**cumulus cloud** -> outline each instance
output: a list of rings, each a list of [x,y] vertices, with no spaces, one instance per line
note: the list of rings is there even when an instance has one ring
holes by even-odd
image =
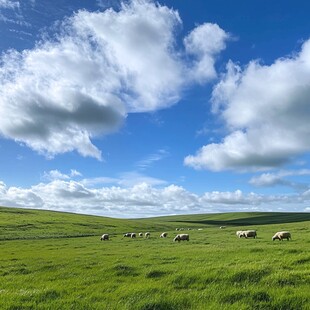
[[[186,50],[188,54],[192,54],[196,56],[194,63],[193,68],[190,73],[192,79],[202,83],[208,80],[217,76],[214,66],[215,62],[215,56],[222,50],[226,48],[225,42],[230,38],[230,35],[220,28],[217,24],[206,23],[197,27],[184,39],[184,43]],[[205,40],[206,37],[209,40]]]
[[[80,213],[125,218],[132,218],[175,214],[249,211],[308,211],[310,196],[309,191],[294,195],[274,195],[266,196],[253,193],[246,194],[239,190],[232,192],[207,192],[201,195],[194,194],[177,185],[171,185],[160,188],[144,183],[142,183],[127,187],[115,186],[109,187],[91,188],[81,182],[70,180],[54,180],[47,183],[41,183],[29,188],[23,188],[9,187],[0,181],[0,205],[15,207],[23,207]]]
[[[216,56],[225,46],[225,42],[229,36],[219,26],[212,24],[201,25],[188,34],[184,41],[185,47],[178,47],[176,43],[176,34],[181,25],[181,20],[177,11],[148,0],[134,0],[122,4],[119,10],[110,9],[100,12],[79,11],[61,23],[61,31],[55,35],[56,39],[45,39],[38,43],[34,49],[20,52],[12,50],[5,53],[0,60],[0,134],[5,137],[22,143],[37,151],[50,157],[60,153],[75,151],[82,155],[102,159],[101,151],[92,142],[93,138],[115,131],[122,125],[128,113],[155,111],[173,105],[181,98],[183,88],[194,82],[205,82],[215,77],[214,61]]]
[[[269,66],[261,64],[257,61],[252,61],[243,69],[238,65],[230,61],[227,65],[227,71],[222,77],[220,82],[214,87],[212,96],[213,112],[221,117],[225,123],[229,133],[221,142],[205,145],[194,155],[190,155],[185,158],[185,164],[198,169],[207,169],[218,171],[227,169],[238,170],[260,170],[278,167],[289,162],[297,156],[310,150],[310,142],[309,138],[310,130],[310,40],[303,44],[300,52],[277,60]]]

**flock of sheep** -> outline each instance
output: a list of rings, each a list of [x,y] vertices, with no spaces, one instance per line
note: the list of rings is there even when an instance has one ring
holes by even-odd
[[[246,238],[252,237],[255,238],[257,237],[257,233],[256,230],[247,230],[245,231],[237,231],[236,234],[239,238],[245,237]],[[282,232],[277,232],[272,238],[273,241],[277,239],[282,241],[283,239],[287,239],[287,240],[291,239],[291,233],[288,231],[280,231]]]
[[[248,238],[256,238],[257,234],[256,230],[248,230],[244,231],[237,231],[236,234],[239,238],[243,237],[247,239]],[[277,239],[282,241],[284,239],[290,240],[291,238],[291,233],[288,231],[280,231],[282,232],[277,232],[272,238],[273,241]],[[173,241],[179,241],[177,242],[184,241],[189,241],[189,234],[178,234],[174,237]],[[136,238],[136,233],[125,233],[122,237]],[[103,234],[101,237],[101,241],[109,240],[109,234]],[[162,232],[164,233],[160,234],[160,238],[167,238],[168,234],[167,232]],[[144,233],[145,238],[150,238],[150,232],[145,232],[147,233]],[[143,233],[142,232],[138,233],[139,237],[143,237]],[[181,229],[177,228],[176,230],[183,230],[185,229]],[[223,227],[224,226],[219,227],[222,229]]]

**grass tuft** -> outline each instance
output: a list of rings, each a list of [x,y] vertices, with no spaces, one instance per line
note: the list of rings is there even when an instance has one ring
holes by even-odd
[[[156,302],[147,302],[139,307],[138,309],[141,310],[174,310],[176,309],[174,304],[164,301],[158,301]]]
[[[119,265],[114,266],[113,270],[114,270],[116,275],[119,276],[136,276],[138,275],[134,268],[130,266],[122,264],[117,264]]]
[[[160,278],[166,275],[168,273],[160,270],[152,270],[148,272],[147,273],[145,277],[148,278]]]
[[[226,295],[221,298],[221,302],[229,304],[232,304],[242,300],[248,298],[248,294],[244,292],[241,292],[243,291],[235,293]]]
[[[242,285],[245,283],[249,283],[254,284],[260,282],[262,278],[270,274],[272,272],[268,269],[259,269],[257,270],[247,270],[238,272],[233,275],[230,280],[231,280],[232,283],[236,285]]]

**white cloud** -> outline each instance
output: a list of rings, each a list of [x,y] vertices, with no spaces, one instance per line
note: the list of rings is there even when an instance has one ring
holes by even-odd
[[[5,0],[0,0],[0,10],[1,8],[10,9],[17,9],[21,6],[20,5],[19,1]]]
[[[101,160],[101,151],[93,144],[92,139],[119,129],[128,113],[153,111],[171,106],[179,100],[185,87],[196,81],[207,81],[215,76],[214,64],[216,55],[224,48],[228,35],[216,25],[205,24],[198,27],[185,38],[186,51],[176,46],[176,33],[182,23],[178,12],[151,1],[143,0],[134,0],[122,5],[119,11],[111,9],[99,12],[80,11],[61,23],[61,30],[54,40],[42,40],[34,49],[21,52],[9,51],[2,56],[0,71],[0,133],[5,137],[20,142],[49,157],[62,153],[76,151],[83,156],[91,156]]]
[[[138,172],[132,171],[130,172],[125,172],[121,174],[118,183],[118,185],[129,187],[135,186],[142,183],[147,185],[152,186],[166,185],[168,183],[166,181],[156,178],[150,177]]]
[[[79,182],[85,186],[90,187],[95,187],[104,184],[118,184],[119,180],[118,178],[104,177],[96,177],[92,178],[89,178],[83,179]]]
[[[97,177],[80,179],[78,182],[84,187],[97,188],[105,184],[115,185],[125,187],[132,187],[143,183],[149,186],[155,186],[166,185],[167,183],[166,181],[156,178],[148,176],[139,172],[133,171],[125,172],[118,175],[118,177]],[[64,173],[56,169],[47,172],[45,171],[42,177],[42,180],[49,181],[73,181],[77,179],[77,177],[81,177],[82,175],[80,172],[74,169],[71,169],[70,173]]]
[[[156,152],[137,162],[136,166],[140,169],[144,170],[145,169],[151,166],[155,163],[169,156],[169,152],[168,151],[164,149],[161,149]]]
[[[30,189],[26,189],[15,187],[7,187],[5,183],[1,181],[0,182],[0,205],[4,206],[19,207],[36,208],[40,209],[44,208],[44,202],[39,195],[37,195]]]
[[[310,170],[308,169],[302,169],[300,170],[283,170],[276,173],[264,173],[260,175],[252,177],[249,182],[252,185],[259,187],[265,187],[280,186],[285,186],[290,187],[297,190],[304,190],[308,189],[310,185],[299,182],[294,182],[287,179],[287,177],[301,176],[310,175]]]
[[[278,59],[270,66],[263,65],[255,61],[250,62],[244,70],[230,61],[227,66],[227,71],[213,90],[213,112],[219,114],[225,122],[230,133],[219,143],[214,143],[203,146],[195,155],[185,157],[185,164],[198,169],[208,169],[218,171],[227,169],[240,170],[261,170],[280,166],[290,161],[297,156],[310,150],[310,142],[309,138],[310,130],[310,85],[310,39],[304,43],[300,52],[292,56]]]
[[[125,187],[116,186],[110,187],[90,188],[80,182],[69,180],[55,180],[48,183],[41,183],[26,189],[13,187],[8,187],[2,182],[0,182],[0,205],[19,207],[23,207],[99,215],[125,218],[142,217],[175,214],[182,214],[248,211],[307,211],[309,207],[310,193],[307,191],[301,194],[291,195],[280,195],[266,196],[253,193],[245,194],[238,190],[234,192],[207,192],[200,196],[192,193],[182,187],[174,185],[170,185],[162,188],[158,188],[144,183],[137,184],[133,186]]]
[[[72,177],[82,176],[82,174],[78,171],[74,169],[71,169],[70,174],[71,178]]]
[[[68,180],[74,177],[81,176],[83,175],[78,171],[74,169],[71,169],[70,174],[65,174],[56,169],[57,170],[51,170],[47,172],[44,172],[43,177],[43,179],[51,181],[52,180]]]
[[[196,56],[196,60],[194,61],[193,70],[191,71],[192,79],[202,83],[216,77],[217,75],[214,67],[215,61],[215,57],[220,51],[225,49],[226,45],[225,42],[231,37],[225,31],[220,28],[217,24],[206,23],[195,28],[184,40],[184,44],[187,52]],[[204,39],[208,37],[208,40]]]

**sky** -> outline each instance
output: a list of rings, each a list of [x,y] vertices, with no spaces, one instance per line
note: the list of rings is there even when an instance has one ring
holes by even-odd
[[[52,210],[124,218],[136,218],[180,214],[265,211],[284,212],[310,212],[310,36],[309,1],[273,0],[234,1],[212,0],[161,0],[157,2],[150,0],[54,0],[0,0],[0,205],[4,206]]]

